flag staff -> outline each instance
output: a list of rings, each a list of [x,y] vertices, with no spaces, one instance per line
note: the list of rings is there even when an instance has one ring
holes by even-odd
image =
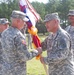
[[[40,16],[33,7],[28,0],[19,0],[20,8],[20,10],[26,14],[28,16],[26,16],[29,20],[30,21],[26,22],[28,28],[28,32],[32,35],[33,44],[35,49],[39,47],[41,47],[41,43],[40,39],[37,34],[38,31],[36,27],[35,26],[37,21],[41,20],[41,17]],[[46,71],[48,71],[46,66],[47,65],[43,64],[46,74],[47,75],[48,75],[48,72]],[[40,59],[41,56],[42,58],[42,55],[38,55],[36,58],[36,59]]]

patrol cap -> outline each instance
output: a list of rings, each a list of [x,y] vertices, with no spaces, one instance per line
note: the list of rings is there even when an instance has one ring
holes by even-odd
[[[44,23],[45,22],[55,19],[59,19],[58,13],[50,13],[52,14],[47,14],[45,17]]]
[[[10,23],[7,18],[0,18],[0,24],[5,24]]]
[[[17,10],[13,10],[11,16],[13,18],[18,18],[23,20],[24,21],[29,21],[29,20],[26,16],[26,14],[22,12]]]
[[[73,15],[74,17],[74,10],[69,10],[69,12],[68,16]]]

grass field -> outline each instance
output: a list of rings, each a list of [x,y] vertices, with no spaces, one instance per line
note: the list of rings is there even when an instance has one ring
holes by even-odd
[[[28,61],[27,64],[27,75],[46,75],[45,72],[43,65],[44,64],[40,64],[42,63],[38,60],[35,59],[37,58],[33,58],[33,59]],[[44,57],[46,54],[46,52],[44,52]]]
[[[36,58],[32,58],[34,59],[27,61],[27,75],[46,75],[43,65],[44,64],[41,64],[40,60],[36,60]],[[39,36],[42,42],[44,40],[45,36]],[[41,54],[44,56],[46,56],[46,51]]]

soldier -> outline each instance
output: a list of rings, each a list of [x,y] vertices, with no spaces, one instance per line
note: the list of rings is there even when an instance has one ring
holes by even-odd
[[[74,63],[74,10],[69,10],[68,19],[69,19],[70,25],[65,28],[66,31],[70,34],[71,40],[71,47],[73,54],[73,65]]]
[[[4,30],[8,28],[9,24],[9,22],[7,18],[0,18],[0,75],[4,74],[3,73],[3,61],[2,54],[3,56],[2,52],[1,39],[1,35]]]
[[[47,38],[43,41],[41,45],[42,45],[42,49],[45,50],[47,50],[47,57],[41,57],[40,60],[41,62],[47,64],[49,69],[48,70],[49,75],[74,75],[74,73],[73,64],[71,63],[72,55],[71,56],[72,52],[71,54],[70,43],[70,37],[68,33],[60,27],[60,20],[58,16],[58,13],[50,13],[52,14],[47,14],[45,17],[45,18],[44,22],[48,32],[51,32],[51,34],[49,34]]]
[[[2,42],[3,54],[4,54],[3,58],[5,63],[4,62],[4,67],[5,69],[4,70],[5,74],[3,75],[26,75],[26,61],[27,61],[38,55],[42,52],[40,49],[40,47],[33,51],[29,52],[27,48],[26,41],[24,36],[20,31],[24,26],[26,21],[30,20],[27,18],[26,19],[26,14],[20,11],[14,10],[13,12],[12,10],[11,19],[11,25],[7,30],[2,33]]]

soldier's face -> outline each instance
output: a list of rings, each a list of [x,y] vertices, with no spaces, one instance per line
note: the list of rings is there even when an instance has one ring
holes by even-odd
[[[52,32],[54,27],[54,20],[53,20],[46,22],[45,25],[47,29],[48,32]]]
[[[74,16],[71,16],[71,14],[68,18],[70,22],[70,23],[74,23]]]
[[[25,23],[24,21],[20,19],[19,26],[20,24],[20,29],[22,29],[24,27]]]
[[[0,32],[2,32],[6,29],[7,29],[9,25],[7,24],[2,25],[1,23],[0,28]]]

